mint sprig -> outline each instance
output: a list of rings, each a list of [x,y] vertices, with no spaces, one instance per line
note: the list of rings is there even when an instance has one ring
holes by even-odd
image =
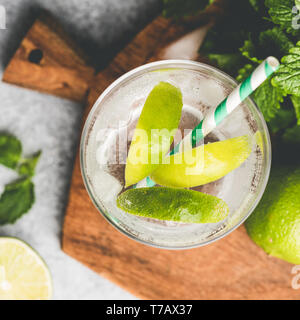
[[[34,185],[32,179],[35,173],[35,169],[41,154],[40,151],[28,158],[22,158],[22,143],[15,137],[6,133],[0,133],[0,164],[14,170],[19,174],[19,178],[15,181],[6,185],[4,191],[0,197],[0,225],[10,224],[14,223],[31,209],[35,201]]]
[[[300,10],[300,0],[226,0],[225,12],[222,16],[209,31],[200,49],[200,54],[207,57],[212,64],[236,78],[240,83],[268,56],[274,56],[282,61],[278,71],[251,95],[264,115],[272,135],[276,161],[281,161],[280,157],[288,152],[298,151],[297,156],[291,155],[299,163],[300,124],[300,22],[299,16]],[[195,0],[165,0],[165,4],[172,4],[176,7],[168,11],[168,16],[177,17],[179,13],[190,14],[183,9],[195,4]],[[206,2],[198,0],[201,5]]]
[[[281,28],[294,35],[300,34],[300,29],[294,29],[292,23],[295,16],[294,12],[293,14],[292,8],[296,6],[298,7],[299,5],[299,0],[265,0],[265,4],[269,9],[269,14],[273,23],[279,25]]]
[[[287,142],[297,144],[300,130],[300,44],[299,40],[300,29],[291,22],[297,20],[297,5],[299,15],[300,5],[300,0],[228,0],[228,5],[231,9],[226,11],[226,21],[215,25],[209,32],[200,50],[201,55],[206,55],[213,64],[235,77],[241,82],[268,56],[274,56],[281,60],[281,66],[272,78],[268,80],[251,95],[262,112],[276,141],[275,145],[279,148],[283,146],[280,142]],[[295,138],[291,137],[294,132]]]

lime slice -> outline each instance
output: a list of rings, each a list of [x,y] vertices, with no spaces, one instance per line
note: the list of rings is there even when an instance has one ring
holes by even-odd
[[[161,164],[151,175],[151,179],[160,185],[172,187],[193,187],[206,184],[217,180],[223,177],[233,170],[239,167],[250,155],[252,147],[252,143],[250,137],[247,135],[219,142],[212,143],[180,153],[174,155],[170,157],[170,164]]]
[[[131,214],[143,217],[171,221],[186,223],[216,223],[225,219],[228,215],[229,209],[226,203],[222,200],[214,196],[190,190],[159,187],[155,187],[153,188],[143,188],[127,190],[118,197],[117,204],[119,208]]]
[[[181,90],[166,82],[160,82],[150,93],[146,101],[134,133],[127,160],[125,172],[125,179],[127,187],[136,183],[142,180],[150,174],[159,164],[168,151],[172,142],[180,121],[183,104]]]
[[[51,298],[52,294],[52,283],[50,273],[46,265],[39,255],[30,247],[20,240],[13,238],[0,238],[0,300],[47,300]]]

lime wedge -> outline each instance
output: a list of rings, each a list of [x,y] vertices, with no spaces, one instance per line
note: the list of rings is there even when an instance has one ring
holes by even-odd
[[[117,202],[118,207],[128,213],[139,216],[156,219],[186,223],[216,223],[225,219],[228,215],[229,209],[226,203],[222,200],[214,196],[190,190],[182,189],[153,187],[155,188],[143,188],[127,190],[118,197]]]
[[[51,298],[52,294],[52,283],[50,273],[45,263],[33,249],[23,242],[14,238],[0,238],[0,300],[47,300]]]
[[[158,168],[151,174],[151,179],[160,185],[172,187],[193,187],[206,184],[217,180],[223,177],[233,170],[239,167],[250,155],[252,147],[252,143],[250,137],[247,135],[219,142],[212,143],[180,153],[174,155],[170,157],[170,164],[160,164]]]
[[[126,164],[125,175],[126,187],[134,184],[142,180],[146,177],[156,168],[168,151],[172,142],[180,121],[183,104],[181,90],[166,82],[160,82],[150,93],[146,101],[134,133],[133,139],[130,148]]]

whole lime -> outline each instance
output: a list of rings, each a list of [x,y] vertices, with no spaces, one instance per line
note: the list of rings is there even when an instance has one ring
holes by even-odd
[[[265,194],[256,209],[246,222],[246,228],[249,235],[255,243],[261,247],[269,254],[294,264],[300,264],[300,168],[276,166],[272,169],[271,176]]]

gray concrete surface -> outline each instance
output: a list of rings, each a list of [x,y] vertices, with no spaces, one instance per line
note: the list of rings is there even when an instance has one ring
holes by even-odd
[[[37,199],[33,209],[14,225],[0,227],[0,236],[15,236],[29,243],[40,253],[50,267],[54,282],[54,299],[134,299],[134,297],[66,255],[62,252],[60,243],[63,217],[68,195],[68,190],[73,162],[80,133],[80,124],[83,110],[83,106],[66,100],[20,88],[0,82],[0,131],[8,131],[21,139],[24,149],[24,153],[28,155],[40,149],[44,151],[34,179]],[[65,28],[89,54],[98,69],[144,25],[159,11],[160,0],[0,0],[0,5],[5,7],[7,14],[7,30],[0,30],[0,73],[1,79],[5,65],[17,47],[24,34],[32,22],[39,9],[45,8],[51,11],[61,22]],[[15,173],[0,166],[0,191],[8,181],[15,179]]]

